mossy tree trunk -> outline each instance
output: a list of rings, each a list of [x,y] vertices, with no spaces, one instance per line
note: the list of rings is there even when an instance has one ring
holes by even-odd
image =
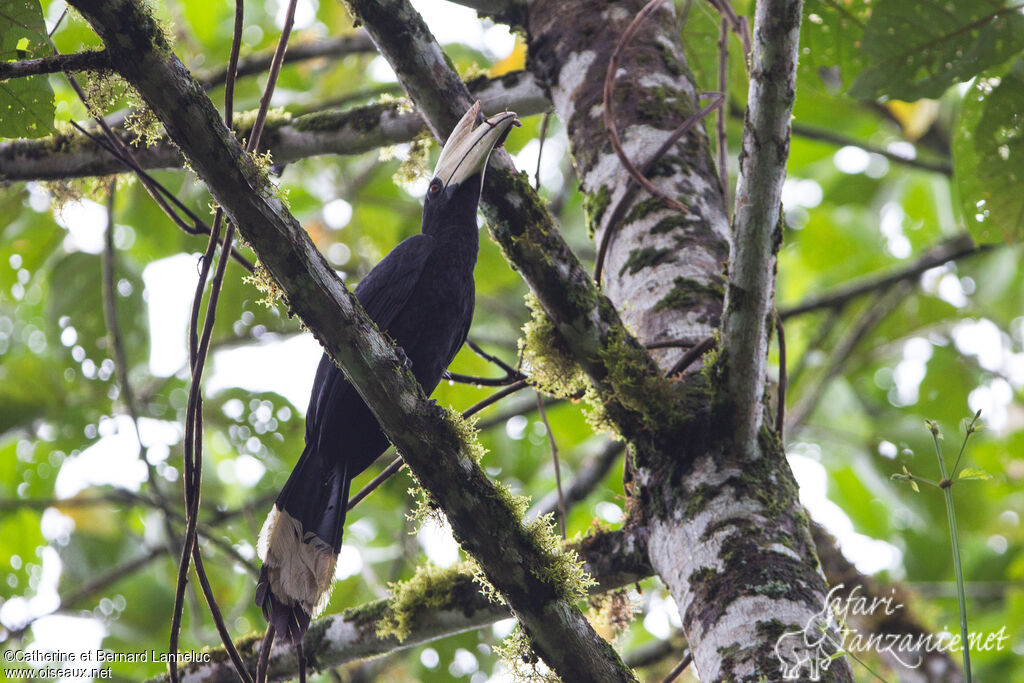
[[[632,524],[648,526],[650,561],[675,598],[701,680],[775,680],[781,676],[776,644],[785,631],[800,631],[820,613],[827,593],[792,474],[776,434],[759,420],[752,449],[740,437],[729,372],[735,367],[723,354],[706,357],[704,372],[690,371],[676,388],[687,396],[688,414],[677,416],[678,424],[647,424],[650,431],[675,437],[663,439],[650,435],[634,444],[626,471]],[[620,36],[645,3],[641,0],[609,4],[592,0],[535,0],[528,8],[529,66],[550,91],[555,110],[567,128],[595,242],[608,241],[602,285],[624,321],[643,343],[680,339],[695,344],[713,334],[721,326],[727,271],[742,257],[757,259],[759,254],[744,254],[745,243],[731,246],[724,197],[702,124],[694,127],[651,170],[650,181],[688,208],[683,214],[645,192],[627,193],[629,178],[611,145],[604,121],[603,86],[610,56]],[[621,55],[612,101],[624,151],[638,168],[651,159],[671,132],[699,108],[696,84],[687,66],[672,5],[666,2],[650,16]],[[764,323],[775,285],[770,277],[758,292],[741,290],[745,283],[730,281],[730,300],[739,317],[762,317],[753,327],[760,374],[742,373],[742,394],[763,396],[767,336]],[[846,661],[837,661],[822,675],[829,680],[851,680]],[[684,351],[671,349],[654,352],[662,372],[670,368]],[[774,237],[779,208],[777,196],[769,210],[753,219],[769,223],[768,236]],[[775,245],[760,256],[759,268],[773,275]],[[770,164],[780,186],[785,168],[785,154]],[[779,33],[767,31],[758,40],[773,41]],[[799,3],[787,15],[799,22]],[[758,155],[745,147],[745,162]],[[763,106],[779,109],[772,100]]]
[[[506,8],[528,34],[530,66],[567,128],[596,241],[608,240],[603,293],[598,292],[540,204],[500,152],[484,193],[495,238],[528,283],[595,388],[609,423],[631,445],[627,469],[631,533],[646,538],[650,565],[670,589],[678,605],[701,680],[775,680],[781,677],[775,645],[786,631],[801,631],[821,614],[826,591],[792,475],[763,407],[767,325],[772,298],[779,187],[784,176],[799,0],[758,2],[758,26],[736,222],[731,229],[704,127],[697,125],[650,172],[651,181],[688,208],[681,214],[644,193],[628,193],[628,176],[610,145],[603,121],[602,86],[610,54],[626,26],[643,6],[643,1],[535,0],[525,6],[496,0],[477,4]],[[471,438],[436,416],[382,334],[369,322],[285,207],[266,192],[262,174],[225,127],[203,91],[185,70],[136,0],[72,0],[105,40],[121,71],[140,92],[287,294],[292,307],[335,355],[452,522],[457,535],[529,631],[539,652],[563,678],[585,680],[631,679],[632,673],[593,631],[560,586],[541,586],[494,551],[496,533],[538,573],[562,557],[524,534],[518,517],[474,463]],[[671,2],[651,14],[623,55],[612,99],[625,152],[638,166],[650,159],[675,127],[697,110],[697,87],[687,67]],[[423,24],[404,0],[352,1],[351,6],[363,19],[435,132],[447,131],[470,97],[423,26],[412,40],[388,46],[398,28]],[[680,349],[657,350],[650,358],[639,344],[674,339],[697,343],[723,328],[719,352],[676,381],[662,376],[683,354]],[[301,156],[339,121],[320,118],[281,124],[269,136]],[[370,129],[397,137],[420,129],[417,120],[398,127],[397,113],[380,110],[371,122],[349,121],[363,144]],[[824,672],[827,680],[850,680],[849,667],[841,659]],[[425,446],[444,459],[446,470],[424,457]],[[10,147],[0,151],[31,156],[40,150]],[[56,174],[86,171],[48,168]]]

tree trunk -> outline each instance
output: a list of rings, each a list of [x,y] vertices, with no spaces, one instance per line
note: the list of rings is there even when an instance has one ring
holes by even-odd
[[[708,360],[709,373],[686,375],[692,411],[673,448],[636,450],[631,488],[632,523],[648,525],[651,564],[674,596],[701,680],[780,679],[780,658],[774,649],[785,632],[801,632],[823,609],[826,591],[794,480],[775,432],[757,422],[753,450],[735,435],[735,403],[721,370],[733,365]],[[608,140],[604,120],[603,85],[612,49],[645,2],[603,3],[587,0],[538,0],[528,5],[529,66],[549,90],[557,113],[566,126],[595,241],[609,240],[604,266],[605,290],[624,320],[643,343],[677,339],[695,344],[714,333],[721,321],[730,233],[722,193],[703,126],[697,124],[654,167],[649,178],[658,188],[687,206],[684,215],[644,192],[628,194],[630,179]],[[612,101],[624,151],[638,168],[650,160],[671,132],[698,109],[698,88],[686,64],[673,7],[668,2],[650,15],[621,55]],[[731,300],[746,302],[737,319],[744,322],[757,318],[755,373],[739,373],[746,395],[763,395],[767,312],[762,310],[772,299],[773,277],[742,300],[733,287]],[[773,276],[774,249],[759,255],[736,245],[730,265],[744,254]],[[774,238],[779,209],[778,196],[756,220],[769,223],[768,238]],[[823,634],[811,630],[808,660],[823,659],[838,648],[815,649]],[[829,680],[850,680],[851,672],[843,659],[823,675]],[[785,167],[785,153],[766,162],[780,187]],[[683,352],[664,349],[656,357],[664,372]],[[800,26],[798,5],[788,7],[789,31]],[[770,51],[782,31],[777,29],[760,36]],[[763,158],[752,150],[744,160]]]

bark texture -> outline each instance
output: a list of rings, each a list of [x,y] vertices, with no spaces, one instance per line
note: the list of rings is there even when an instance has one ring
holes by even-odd
[[[720,384],[721,366],[710,360],[710,373],[689,375],[681,390],[689,397],[686,413],[665,422],[649,422],[651,431],[677,434],[675,439],[653,437],[634,444],[631,496],[632,523],[648,525],[651,563],[676,600],[701,680],[776,680],[782,677],[774,645],[786,631],[800,631],[821,611],[826,593],[793,479],[780,444],[770,431],[754,432],[753,450],[735,436],[728,387]],[[625,206],[627,176],[608,142],[604,127],[601,83],[618,37],[645,3],[640,0],[623,3],[539,0],[529,5],[530,67],[544,83],[567,130],[588,208],[588,220],[599,244],[607,230],[614,230],[605,265],[605,288],[619,312],[644,343],[673,337],[701,341],[721,324],[729,234],[721,190],[702,126],[696,126],[650,172],[652,182],[689,208],[683,216],[641,192]],[[622,55],[612,100],[625,153],[638,167],[645,163],[676,127],[697,109],[697,87],[687,67],[670,3],[652,14]],[[745,394],[760,397],[764,389],[767,305],[772,299],[774,251],[758,245],[733,249],[730,267],[770,276],[739,280],[731,300],[747,303],[738,320],[762,336],[747,350],[752,372],[741,366]],[[782,185],[787,148],[765,145],[764,180]],[[779,202],[768,197],[743,212],[770,226],[767,245],[771,248]],[[760,34],[761,54],[784,52],[777,25]],[[842,659],[824,675],[840,681],[850,676]],[[786,7],[789,32],[798,26],[800,8]],[[662,369],[673,362],[680,351],[667,351],[658,358]],[[788,110],[771,100],[769,110],[788,119]],[[793,92],[780,64],[783,92]]]
[[[478,465],[471,435],[455,421],[441,418],[385,336],[381,334],[274,193],[265,176],[222,122],[212,103],[168,45],[156,21],[137,0],[74,0],[73,4],[100,35],[125,78],[139,91],[215,198],[261,258],[262,263],[284,291],[290,306],[338,361],[423,486],[446,515],[460,544],[480,565],[483,572],[531,634],[549,666],[566,680],[595,681],[635,680],[612,647],[599,637],[575,604],[575,590],[566,579],[573,574],[574,560],[548,541],[540,526],[524,525],[509,492],[490,481]]]
[[[625,322],[644,344],[678,338],[696,343],[711,335],[720,323],[728,245],[728,223],[703,124],[695,126],[654,167],[648,177],[662,191],[686,204],[688,211],[683,215],[642,191],[626,195],[630,180],[608,140],[603,118],[603,85],[610,57],[620,36],[645,2],[596,3],[586,0],[532,2],[529,17],[530,68],[548,87],[558,115],[567,129],[588,212],[587,222],[598,245],[612,231],[604,266],[604,289]],[[651,159],[673,131],[698,109],[697,90],[684,56],[672,3],[665,3],[645,21],[634,40],[621,54],[612,101],[625,154],[639,167]],[[655,351],[659,366],[666,370],[684,353],[680,348]]]
[[[380,625],[397,617],[395,609],[386,599],[373,602],[313,621],[304,643],[304,653],[318,670],[405,649],[494,623],[510,616],[508,609],[490,600],[479,592],[479,586],[469,574],[460,573],[443,586],[443,598],[428,606],[422,605],[402,617],[409,620],[410,632],[400,641],[393,635],[379,635]],[[573,545],[585,563],[588,571],[598,582],[592,593],[596,594],[629,585],[651,575],[642,533],[598,532]],[[235,670],[221,647],[212,651],[212,662],[188,667],[182,674],[182,683],[233,683],[238,680]],[[285,680],[294,676],[296,670],[295,651],[289,643],[279,643],[272,651],[269,670],[271,680]],[[254,670],[261,633],[255,633],[236,643],[250,670]]]
[[[284,117],[268,119],[261,148],[271,151],[275,163],[282,164],[324,154],[352,155],[411,140],[426,128],[423,117],[403,101],[370,105],[344,110],[326,110],[292,118]],[[65,179],[125,172],[125,167],[112,156],[78,132],[54,135],[36,140],[22,140],[0,143],[0,181]],[[474,79],[469,85],[472,95],[481,100],[490,111],[508,107],[525,116],[542,112],[550,105],[546,95],[529,73],[514,72],[495,79]],[[133,154],[143,169],[181,168],[183,161],[180,151],[171,141],[165,138],[151,146],[134,149]],[[120,128],[119,133],[127,143],[134,136]],[[244,138],[249,129],[239,127],[236,132]]]

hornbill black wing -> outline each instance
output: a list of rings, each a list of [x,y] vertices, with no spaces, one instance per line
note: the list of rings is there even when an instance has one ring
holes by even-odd
[[[355,295],[364,309],[384,334],[405,305],[415,289],[427,260],[433,251],[435,240],[430,235],[416,234],[400,243],[364,277],[355,290]],[[336,402],[337,391],[355,391],[346,382],[342,372],[325,353],[317,369],[306,417],[306,438],[308,443],[320,434],[326,408]]]

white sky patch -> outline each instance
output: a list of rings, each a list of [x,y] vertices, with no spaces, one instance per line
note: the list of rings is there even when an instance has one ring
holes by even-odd
[[[893,202],[888,202],[882,208],[880,214],[880,231],[887,241],[887,249],[894,257],[902,259],[908,257],[912,252],[911,244],[903,232],[903,226],[905,214],[901,206]]]
[[[345,579],[361,573],[364,565],[362,556],[358,548],[351,544],[345,544],[343,543],[339,554],[335,572],[335,578],[339,580]]]
[[[30,649],[50,652],[91,652],[99,649],[107,630],[98,619],[75,617],[60,615],[49,615],[41,618],[32,624],[33,645]],[[86,682],[94,680],[90,677],[61,677],[61,683]],[[59,665],[55,668],[65,668]]]
[[[373,80],[384,83],[393,83],[398,81],[397,76],[390,65],[385,58],[381,56],[377,56],[371,62],[368,68],[368,74]]]
[[[327,226],[333,230],[339,230],[345,227],[351,220],[353,213],[353,209],[350,203],[342,199],[338,198],[328,202],[323,207],[323,219]]]
[[[316,18],[316,12],[318,8],[318,4],[317,0],[297,0],[296,4],[293,27],[294,31],[304,30],[311,27]],[[278,29],[283,29],[289,3],[287,0],[277,0],[275,14],[275,23]]]
[[[492,626],[492,632],[497,640],[503,639],[511,635],[517,623],[516,618],[509,618],[495,622]]]
[[[903,358],[893,371],[893,378],[895,385],[888,395],[890,400],[896,407],[911,405],[917,402],[919,386],[926,374],[926,366],[932,355],[932,345],[927,339],[920,337],[915,337],[908,340],[903,346]]]
[[[69,457],[60,469],[55,484],[55,493],[58,498],[72,497],[89,486],[111,485],[137,491],[146,478],[146,468],[138,455],[138,443],[132,422],[128,416],[122,415],[113,418],[104,418],[99,425],[100,440],[77,456]],[[156,420],[142,419],[140,423],[143,443],[153,446],[171,446],[181,440],[177,428]],[[159,454],[165,453],[165,449],[158,449]]]
[[[980,366],[988,371],[998,371],[1003,365],[1003,344],[1002,333],[997,325],[991,321],[985,318],[978,320],[966,320],[958,323],[953,327],[952,336],[957,349],[964,355],[971,355],[976,357]]]
[[[142,274],[148,306],[150,333],[150,372],[157,377],[167,377],[185,368],[188,358],[187,343],[187,330],[195,287],[198,280],[198,261],[195,256],[186,254],[177,255],[156,261],[146,266]]]
[[[41,553],[41,570],[35,589],[35,594],[31,598],[13,597],[5,601],[0,607],[0,624],[11,630],[20,628],[33,619],[50,613],[60,608],[60,600],[57,590],[58,583],[62,568],[62,563],[58,553],[53,547],[43,546]],[[58,642],[54,647],[45,647],[37,639],[32,649],[62,650],[67,652],[67,644]],[[37,622],[33,627],[33,633],[45,631]],[[47,634],[48,642],[52,645],[52,634]]]
[[[38,182],[28,182],[26,186],[29,192],[29,204],[32,209],[37,212],[42,212],[50,209],[51,194]],[[59,3],[54,4],[59,5]]]
[[[54,215],[56,222],[68,231],[68,235],[64,241],[64,247],[68,252],[79,251],[95,254],[102,252],[104,247],[104,237],[107,221],[107,210],[101,205],[89,199],[82,199],[66,202]]]
[[[622,521],[623,513],[622,508],[618,505],[611,502],[604,501],[595,504],[595,511],[598,517],[611,524],[617,524]]]
[[[481,51],[491,59],[503,58],[511,52],[515,38],[506,25],[495,25],[489,20],[480,21],[474,9],[442,0],[412,0],[412,5],[421,15],[440,44],[461,43]]]
[[[964,308],[968,303],[967,292],[963,282],[955,273],[950,272],[945,274],[939,279],[936,292],[940,298],[950,304],[958,308]],[[968,277],[963,279],[969,281]]]
[[[916,148],[912,143],[905,141],[895,141],[887,145],[886,150],[891,153],[905,159],[916,159]]]
[[[417,533],[417,540],[430,561],[434,564],[441,567],[450,567],[458,561],[459,553],[459,547],[452,534],[450,526],[446,523],[439,523],[435,520],[427,519]]]
[[[546,140],[542,150],[539,139],[532,139],[513,157],[516,168],[526,170],[533,177],[536,173],[538,154],[542,154],[540,173],[542,187],[553,193],[560,191],[564,184],[564,179],[561,172],[561,163],[567,147],[560,138],[550,137],[550,130],[549,136]]]
[[[239,387],[252,391],[273,391],[285,397],[304,416],[309,399],[310,391],[316,370],[323,353],[322,347],[309,333],[256,345],[218,351],[213,355],[212,364],[205,386],[207,394],[211,395],[228,388]]]
[[[668,593],[661,595],[659,591],[652,591],[647,613],[643,620],[643,627],[652,635],[662,640],[669,638],[673,630],[681,628],[681,621],[675,601]]]
[[[234,475],[239,484],[248,487],[255,486],[260,480],[266,471],[266,467],[259,460],[252,456],[247,454],[240,454],[234,461]]]
[[[811,208],[817,207],[823,199],[823,191],[820,185],[814,180],[791,177],[785,180],[782,190],[782,202],[784,207],[791,209],[796,207]]]
[[[898,548],[886,542],[855,532],[852,522],[843,510],[827,498],[827,474],[825,468],[811,457],[790,451],[787,457],[799,486],[800,500],[815,521],[819,522],[835,537],[844,556],[856,566],[858,570],[866,574],[873,574],[886,569],[895,570],[902,565],[902,553]],[[806,449],[812,455],[818,449],[815,444]]]
[[[508,419],[505,426],[507,436],[511,439],[516,440],[522,440],[525,436],[525,431],[528,424],[528,421],[526,417],[517,415]]]
[[[458,648],[455,653],[452,661],[448,668],[449,673],[454,677],[463,677],[475,673],[479,668],[478,658],[469,651],[463,648]]]
[[[989,383],[978,387],[969,393],[968,400],[968,406],[972,412],[982,410],[982,419],[987,427],[994,431],[999,432],[1006,428],[1008,419],[1008,408],[1012,402],[1014,393],[1010,384],[1001,378],[996,378]]]
[[[428,647],[421,651],[420,660],[424,667],[431,669],[435,669],[439,664],[440,659],[439,654],[435,649]]]
[[[836,151],[833,157],[833,162],[837,169],[842,172],[848,174],[858,174],[866,171],[870,163],[870,157],[869,153],[860,147],[850,146],[846,146]]]

